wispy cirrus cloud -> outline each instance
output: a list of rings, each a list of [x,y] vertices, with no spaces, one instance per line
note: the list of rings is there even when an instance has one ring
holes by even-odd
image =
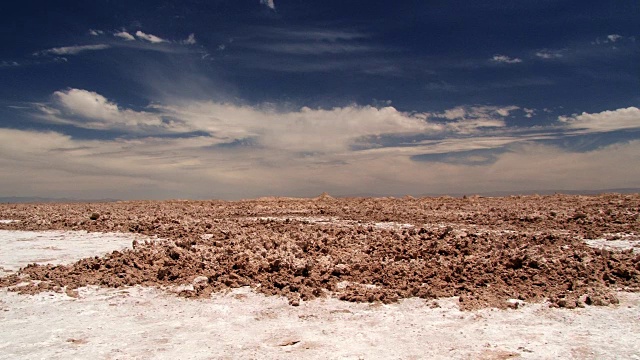
[[[257,38],[265,38],[274,40],[297,41],[326,41],[330,42],[358,40],[369,38],[369,34],[359,31],[343,29],[326,29],[310,27],[311,28],[293,28],[271,27],[255,27],[255,33]]]
[[[355,30],[343,30],[308,28],[294,28],[292,29],[257,27],[252,29],[250,36],[238,36],[232,44],[225,45],[224,49],[232,50],[226,59],[245,67],[279,72],[302,73],[337,71],[352,71],[363,74],[381,76],[402,76],[408,66],[424,66],[415,64],[408,64],[403,60],[400,49],[387,46],[380,46],[368,40],[371,35]]]
[[[509,64],[513,64],[522,63],[523,61],[522,59],[518,58],[514,58],[504,55],[496,54],[498,55],[494,55],[491,59],[492,62],[498,63]]]
[[[555,59],[559,59],[565,56],[563,55],[564,50],[557,50],[543,49],[536,52],[535,56],[541,59],[548,60]]]
[[[7,68],[16,67],[21,66],[19,65],[21,64],[16,61],[0,61],[0,68]]]
[[[111,46],[107,44],[95,44],[93,45],[79,45],[60,47],[52,48],[34,53],[34,55],[50,55],[48,54],[57,55],[76,55],[83,52],[89,51],[93,51],[104,50],[110,48]]]
[[[362,43],[369,35],[356,31],[319,29],[315,28],[301,29],[267,28],[258,27],[254,31],[254,35],[247,37],[242,37],[234,44],[238,47],[272,53],[279,53],[299,55],[318,54],[357,53],[378,51],[383,53],[392,49]]]
[[[116,37],[126,41],[135,41],[136,38],[154,44],[164,43],[168,43],[183,44],[192,45],[196,44],[196,39],[194,33],[189,34],[186,39],[182,40],[169,40],[152,34],[146,33],[140,30],[136,31],[135,35],[128,31],[124,27],[118,30],[111,31],[107,32],[115,37]],[[105,30],[100,30],[90,29],[89,34],[93,36],[100,36],[105,34]]]
[[[92,37],[103,37],[107,34],[125,41],[115,41],[112,39],[104,39],[102,43],[97,44],[79,45],[56,47],[35,52],[32,56],[52,56],[51,61],[58,62],[68,62],[66,56],[71,56],[80,54],[85,52],[105,50],[113,48],[156,51],[168,53],[189,53],[183,45],[195,45],[197,42],[193,32],[185,40],[169,40],[150,34],[138,31],[133,35],[124,28],[119,30],[109,31],[91,29],[88,34]],[[195,53],[202,52],[201,48],[191,50]]]
[[[351,53],[357,53],[377,51],[385,51],[385,49],[377,49],[373,47],[365,45],[346,44],[326,43],[281,43],[279,44],[255,44],[250,46],[250,48],[268,52],[301,55],[326,54]]]

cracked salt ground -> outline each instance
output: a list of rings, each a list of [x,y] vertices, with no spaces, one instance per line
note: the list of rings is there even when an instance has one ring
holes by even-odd
[[[638,359],[640,352],[640,294],[619,293],[620,305],[613,307],[591,307],[573,310],[553,309],[541,304],[524,305],[517,310],[486,309],[470,312],[459,312],[456,298],[427,302],[417,299],[407,299],[391,305],[354,304],[332,299],[313,300],[292,308],[284,298],[257,294],[245,287],[223,294],[216,294],[211,299],[195,301],[170,296],[156,289],[137,287],[115,289],[80,288],[76,299],[58,293],[43,293],[29,297],[0,290],[0,319],[3,325],[0,335],[0,359],[48,358],[53,359],[97,358],[208,359],[212,358],[311,359],[469,358],[500,359],[515,357],[530,359],[574,358],[579,359]]]
[[[460,312],[457,298],[430,301],[407,299],[391,305],[349,303],[333,299],[318,299],[303,303],[298,307],[289,306],[285,298],[258,294],[247,288],[241,288],[203,300],[188,300],[169,295],[161,290],[136,286],[118,289],[80,288],[75,298],[62,293],[43,293],[26,296],[0,289],[0,359],[151,358],[159,359],[180,358],[202,359],[215,358],[332,358],[336,359],[437,358],[557,358],[596,359],[619,358],[640,359],[640,344],[636,341],[640,334],[640,294],[618,293],[620,305],[569,310],[548,308],[545,304],[521,304],[517,310],[488,309]],[[0,258],[2,267],[15,268],[5,258],[16,264],[29,263],[41,258],[49,241],[45,234],[55,235],[56,246],[73,248],[74,256],[91,256],[131,244],[133,237],[121,234],[122,243],[105,241],[104,235],[73,232],[7,232],[0,232],[2,248],[23,238],[33,246],[12,248],[10,256]],[[74,257],[52,261],[74,261]]]

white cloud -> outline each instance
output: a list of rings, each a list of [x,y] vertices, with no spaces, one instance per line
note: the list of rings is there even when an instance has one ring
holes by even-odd
[[[134,41],[135,39],[135,37],[129,33],[125,31],[121,31],[113,34],[114,36],[118,37],[127,41]]]
[[[193,33],[191,33],[187,38],[187,39],[182,41],[182,43],[190,45],[196,44],[195,34]]]
[[[491,60],[491,61],[499,63],[513,64],[520,63],[523,61],[519,58],[513,58],[503,55],[494,55]]]
[[[607,39],[611,42],[616,42],[621,39],[623,38],[623,36],[616,34],[611,34],[607,36]]]
[[[206,101],[194,101],[170,105],[155,104],[148,107],[147,111],[138,111],[123,108],[94,92],[78,89],[69,89],[53,93],[53,104],[39,106],[41,117],[51,122],[68,124],[83,128],[127,131],[138,134],[179,134],[193,132],[203,132],[221,142],[231,142],[251,139],[252,143],[267,148],[295,152],[337,152],[346,151],[354,144],[367,144],[367,138],[386,135],[396,136],[422,134],[449,134],[453,136],[466,136],[506,127],[505,118],[520,107],[514,106],[485,106],[459,107],[440,113],[407,113],[399,111],[393,107],[351,106],[328,109],[313,109],[306,107],[297,110],[279,111],[268,106],[256,107]],[[431,120],[446,118],[446,122]]]
[[[147,34],[141,31],[137,31],[135,34],[137,37],[143,40],[153,43],[156,43],[169,42],[166,40],[151,34]]]
[[[51,122],[68,124],[84,128],[103,130],[115,129],[128,131],[140,134],[183,133],[198,131],[207,133],[221,142],[230,142],[247,138],[254,138],[261,146],[289,151],[345,151],[357,138],[389,134],[404,134],[427,131],[440,131],[442,126],[427,123],[422,115],[413,115],[401,112],[392,107],[379,108],[368,106],[352,106],[327,110],[304,108],[294,111],[277,111],[273,109],[211,102],[192,102],[176,105],[155,105],[150,107],[151,111],[138,111],[121,108],[98,93],[79,89],[70,89],[62,91],[56,91],[53,95],[53,103],[49,105],[41,105],[39,109],[42,117]]]
[[[611,111],[607,111],[591,114],[585,112],[581,114],[568,117],[562,116],[558,119],[571,129],[577,129],[583,132],[605,132],[628,129],[640,129],[640,109],[633,107],[623,108]]]
[[[450,120],[446,125],[446,131],[461,134],[468,134],[475,133],[484,128],[501,128],[505,126],[504,118],[510,115],[511,112],[521,108],[514,106],[497,107],[495,106],[474,106],[472,107],[458,107],[444,111],[443,113],[430,114],[430,116]]]
[[[510,112],[520,109],[516,106],[498,107],[490,107],[486,106],[484,107],[477,107],[474,109],[480,109],[480,113],[489,112],[494,112],[503,117],[505,117],[509,116]]]
[[[78,89],[69,89],[62,91],[55,91],[52,97],[54,102],[51,106],[41,105],[39,109],[43,118],[51,122],[71,125],[82,128],[102,130],[124,130],[136,133],[146,133],[153,134],[169,132],[170,123],[166,123],[157,115],[152,113],[119,108],[115,103],[109,101],[103,96],[94,92]]]
[[[635,39],[636,40],[634,36],[627,37],[617,34],[610,34],[603,38],[599,37],[595,39],[596,40],[591,43],[594,45],[607,44],[620,43],[626,41],[635,42]]]
[[[274,0],[260,0],[260,2],[261,4],[266,6],[274,10],[275,10],[275,7]]]
[[[544,49],[539,51],[535,53],[536,56],[542,59],[548,60],[553,59],[558,59],[563,57],[563,55],[561,51],[555,50],[557,51]]]
[[[578,136],[585,128],[587,133],[639,127],[640,109],[632,108],[560,118],[560,126],[522,131],[505,127],[505,119],[521,109],[524,117],[534,110],[515,106],[470,106],[453,108],[439,113],[406,113],[389,106],[381,108],[355,105],[330,109],[310,109],[280,110],[270,106],[248,106],[202,101],[152,105],[142,111],[125,108],[97,93],[78,88],[54,92],[51,104],[40,106],[41,118],[51,122],[98,130],[121,130],[138,137],[97,140],[78,140],[63,134],[0,129],[0,166],[8,172],[22,174],[0,178],[0,188],[17,193],[31,189],[66,191],[76,197],[82,192],[98,197],[205,197],[244,198],[270,194],[311,196],[326,190],[334,194],[375,193],[420,193],[473,192],[504,190],[584,189],[640,186],[639,140],[580,153],[530,142],[559,137],[558,130]],[[507,146],[509,151],[492,153],[487,164],[413,161],[412,155],[443,154],[464,151],[500,149]],[[379,145],[376,139],[404,138],[394,145]],[[21,179],[25,176],[35,179],[27,185]],[[424,140],[410,141],[417,134]],[[154,137],[162,134],[173,134],[178,136]],[[365,150],[354,150],[362,144]]]
[[[93,51],[102,50],[110,48],[110,45],[104,44],[97,44],[95,45],[89,45],[73,46],[52,48],[35,53],[34,55],[52,54],[57,55],[75,55],[87,51]]]
[[[277,111],[272,109],[207,102],[193,102],[185,105],[159,107],[162,113],[169,117],[179,119],[193,131],[204,131],[215,137],[229,141],[246,138],[254,138],[259,145],[268,148],[299,152],[333,152],[346,151],[355,140],[362,137],[390,134],[407,134],[437,129],[437,126],[427,124],[422,118],[398,111],[394,107],[377,108],[369,106],[353,106],[329,109],[313,109],[304,107],[296,111]]]
[[[90,29],[89,32],[90,35],[94,36],[98,36],[103,34],[105,32],[101,30]]]
[[[442,117],[447,119],[450,120],[459,119],[463,119],[466,115],[467,114],[466,110],[462,107],[458,107],[451,109],[445,110],[445,112],[439,115],[438,116],[438,117]]]

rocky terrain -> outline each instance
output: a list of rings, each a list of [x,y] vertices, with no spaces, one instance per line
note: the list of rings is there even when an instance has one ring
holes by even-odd
[[[519,301],[536,302],[547,298],[552,306],[569,308],[617,303],[615,292],[640,290],[640,256],[633,248],[617,251],[590,247],[584,242],[588,239],[637,241],[640,233],[640,195],[569,196],[565,195],[488,198],[474,196],[462,198],[359,198],[337,199],[326,195],[311,199],[267,198],[243,201],[140,201],[103,203],[33,204],[0,204],[0,219],[15,220],[0,222],[0,229],[29,230],[57,229],[136,233],[156,237],[162,241],[135,241],[132,250],[116,251],[101,257],[86,258],[69,265],[30,265],[0,280],[0,286],[24,293],[34,293],[46,290],[65,291],[72,296],[77,288],[89,285],[116,287],[135,285],[156,286],[174,291],[185,297],[207,297],[215,292],[249,285],[261,293],[285,295],[293,306],[318,297],[330,296],[353,302],[394,302],[402,298],[415,297],[429,299],[458,296],[462,310],[483,307],[518,307]]]

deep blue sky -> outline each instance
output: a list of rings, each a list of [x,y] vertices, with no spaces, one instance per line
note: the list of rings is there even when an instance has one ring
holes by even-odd
[[[586,189],[640,186],[633,168],[640,167],[638,137],[640,126],[640,2],[539,0],[501,1],[355,1],[219,0],[215,1],[25,1],[0,4],[0,128],[7,143],[0,148],[7,177],[0,181],[0,195],[37,195],[134,198],[209,197],[235,198],[268,195],[309,195],[326,190],[338,194],[412,194],[547,189]],[[596,175],[605,167],[610,178]],[[31,183],[23,181],[26,175],[39,179]]]

